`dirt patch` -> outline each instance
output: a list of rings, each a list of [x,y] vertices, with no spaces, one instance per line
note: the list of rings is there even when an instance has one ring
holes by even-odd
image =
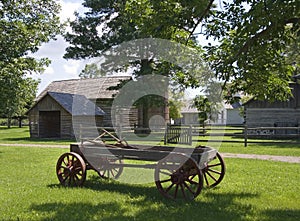
[[[247,154],[240,154],[226,153],[222,153],[220,154],[226,158],[235,158],[252,159],[267,160],[276,161],[292,163],[300,163],[300,157],[287,156],[283,156],[265,155]]]

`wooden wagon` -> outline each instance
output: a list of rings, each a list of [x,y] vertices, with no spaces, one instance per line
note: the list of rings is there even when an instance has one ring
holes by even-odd
[[[83,140],[79,143],[70,145],[70,151],[61,155],[58,160],[56,167],[56,172],[60,183],[65,186],[82,186],[86,178],[86,171],[90,169],[94,170],[103,178],[119,178],[125,167],[143,168],[154,169],[154,179],[156,186],[161,194],[166,197],[173,199],[184,198],[190,200],[198,196],[204,186],[214,187],[221,182],[225,174],[225,164],[223,159],[219,153],[214,149],[209,147],[201,146],[194,148],[190,148],[167,146],[158,146],[130,145],[125,141],[121,140],[103,129],[103,133],[95,139],[89,140]],[[108,134],[116,141],[112,144],[108,144],[102,141],[101,137]],[[132,160],[139,161],[139,163],[128,163],[127,160]]]

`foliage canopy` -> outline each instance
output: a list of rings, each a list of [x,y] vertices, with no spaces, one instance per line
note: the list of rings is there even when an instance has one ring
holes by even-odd
[[[32,79],[27,78],[29,74],[42,71],[44,66],[49,64],[49,60],[45,58],[40,60],[30,57],[29,54],[36,52],[41,44],[55,38],[57,34],[61,33],[61,27],[58,15],[60,7],[54,0],[7,0],[1,1],[0,6],[0,67],[0,114],[5,116],[9,119],[14,116],[19,116],[25,113],[24,108],[32,102],[35,96],[38,82]]]
[[[95,57],[99,56],[105,51],[125,41],[144,38],[159,38],[166,39],[199,49],[199,53],[202,53],[200,42],[197,42],[196,35],[200,33],[210,39],[216,40],[218,43],[206,45],[203,55],[218,79],[224,83],[224,88],[228,90],[228,99],[239,90],[253,95],[260,99],[285,99],[290,96],[289,82],[295,70],[295,61],[291,62],[287,55],[289,46],[296,43],[299,35],[300,3],[296,0],[250,0],[219,1],[179,0],[156,1],[152,0],[86,0],[83,4],[89,11],[82,16],[78,14],[76,20],[71,22],[72,31],[65,35],[66,40],[71,44],[64,57],[77,59]],[[171,68],[162,63],[148,59],[143,61],[135,62],[134,65],[139,68],[135,73],[139,75],[149,73],[166,73],[177,77],[180,83],[189,86],[196,86],[200,84],[191,77],[185,78],[188,74],[181,70],[170,71]],[[230,81],[230,87],[226,85]]]

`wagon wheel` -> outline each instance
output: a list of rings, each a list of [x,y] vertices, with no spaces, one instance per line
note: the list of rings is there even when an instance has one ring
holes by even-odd
[[[103,178],[109,178],[118,179],[123,171],[123,165],[122,167],[123,161],[124,160],[118,159],[113,159],[105,157],[101,157],[100,162],[100,166],[97,171],[100,177],[101,176]]]
[[[211,161],[207,163],[206,167],[203,168],[202,171],[204,179],[204,185],[206,185],[208,187],[214,187],[220,183],[224,177],[226,168],[225,165],[224,161],[221,155],[217,152],[216,157],[216,158]]]
[[[58,160],[56,167],[56,172],[60,183],[65,186],[82,186],[86,178],[86,165],[84,161],[81,156],[75,153],[71,152],[69,153],[64,153]]]
[[[170,155],[158,162],[157,166],[155,170],[155,182],[158,189],[162,195],[173,200],[181,198],[189,200],[193,199],[199,195],[202,189],[203,185],[203,179],[202,172],[199,168],[197,163],[193,159],[181,154],[170,154]]]

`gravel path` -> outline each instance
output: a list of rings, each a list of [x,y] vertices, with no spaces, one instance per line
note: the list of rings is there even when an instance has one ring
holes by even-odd
[[[265,155],[249,154],[245,154],[225,153],[221,153],[222,156],[226,158],[234,158],[251,159],[268,160],[272,161],[276,161],[292,163],[299,163],[300,165],[300,157],[289,156],[285,156]],[[69,145],[63,145],[35,144],[0,144],[0,146],[26,146],[31,147],[50,148],[64,148],[68,149],[69,147]]]
[[[235,158],[252,159],[267,160],[276,161],[292,163],[300,163],[300,157],[288,156],[281,156],[269,155],[265,155],[247,154],[240,154],[226,153],[222,153],[220,154],[226,158]]]

